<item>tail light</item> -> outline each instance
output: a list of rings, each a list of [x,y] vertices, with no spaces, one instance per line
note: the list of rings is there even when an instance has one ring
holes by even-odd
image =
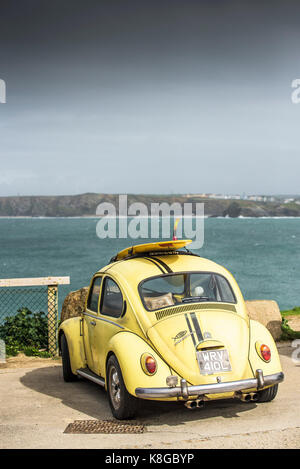
[[[141,356],[141,365],[143,370],[146,374],[151,375],[155,374],[157,370],[157,363],[155,359],[152,355],[146,353]]]
[[[255,346],[258,354],[263,361],[268,362],[271,360],[271,352],[270,347],[265,344],[260,343],[262,342],[256,342]]]
[[[269,362],[271,358],[271,351],[269,347],[267,345],[263,344],[262,344],[260,348],[260,351],[263,359],[267,362]]]

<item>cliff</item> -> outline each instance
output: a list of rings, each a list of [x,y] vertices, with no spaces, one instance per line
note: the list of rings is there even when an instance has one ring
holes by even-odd
[[[102,202],[111,202],[118,208],[118,194],[106,194],[86,193],[86,194],[66,196],[33,196],[11,197],[0,197],[0,216],[52,217],[66,217],[89,216],[95,216],[97,206]],[[191,202],[195,203],[204,202],[205,206],[205,215],[212,217],[224,216],[235,217],[241,216],[250,217],[287,216],[296,217],[300,216],[300,205],[295,203],[284,204],[280,202],[257,202],[244,200],[240,200],[200,198],[191,196],[187,197],[183,195],[156,195],[132,194],[128,196],[128,206],[134,202],[142,202],[146,204],[150,214],[150,204],[154,202],[159,203],[166,202],[170,204],[175,202],[184,203]]]

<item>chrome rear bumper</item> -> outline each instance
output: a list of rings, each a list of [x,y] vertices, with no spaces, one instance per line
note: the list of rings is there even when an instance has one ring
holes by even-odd
[[[230,392],[234,392],[252,389],[260,390],[265,387],[279,383],[284,380],[284,375],[282,372],[270,375],[264,376],[262,370],[257,369],[255,378],[222,383],[188,386],[185,379],[181,379],[180,386],[173,387],[151,388],[136,388],[135,393],[137,397],[144,399],[150,399],[169,398],[180,397],[187,399],[191,396],[198,396],[208,394],[220,394]]]

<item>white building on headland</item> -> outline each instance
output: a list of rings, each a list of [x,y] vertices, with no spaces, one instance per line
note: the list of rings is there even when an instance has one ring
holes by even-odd
[[[204,193],[200,193],[198,194],[186,194],[187,199],[188,198],[201,198],[222,199],[244,200],[247,200],[261,202],[273,202],[275,201],[275,197],[271,196],[255,195],[245,195],[247,194],[240,195],[224,194]]]
[[[294,202],[296,200],[293,198],[288,198],[284,200],[284,204],[286,204]]]

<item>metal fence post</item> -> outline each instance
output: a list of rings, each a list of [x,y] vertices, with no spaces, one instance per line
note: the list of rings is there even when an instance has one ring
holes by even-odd
[[[48,285],[48,347],[49,353],[53,356],[57,354],[57,336],[58,314],[58,285]]]

